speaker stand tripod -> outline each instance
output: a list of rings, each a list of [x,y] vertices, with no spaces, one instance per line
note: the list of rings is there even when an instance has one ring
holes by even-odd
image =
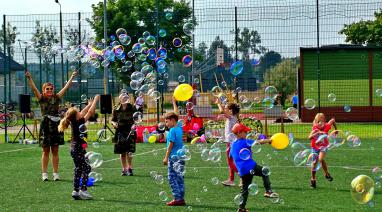
[[[19,131],[18,132],[12,143],[16,143],[16,141],[19,136],[22,130],[23,132],[23,141],[25,140],[26,134],[26,129],[27,129],[30,135],[30,137],[31,135],[34,140],[35,138],[33,134],[30,130],[26,124],[25,119],[26,121],[26,114],[24,113],[22,113],[23,124]]]
[[[104,114],[104,125],[102,129],[104,130],[104,133],[99,134],[97,139],[96,142],[97,142],[101,139],[106,139],[107,137],[107,132],[106,128],[107,129],[112,133],[110,134],[114,135],[114,133],[111,128],[107,125],[107,114]]]

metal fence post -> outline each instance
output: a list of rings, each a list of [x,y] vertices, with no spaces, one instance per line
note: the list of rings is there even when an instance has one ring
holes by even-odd
[[[7,39],[6,32],[6,15],[3,15],[3,41],[4,65],[4,70],[3,74],[4,80],[4,102],[5,108],[4,106],[4,111],[5,115],[7,113],[7,109],[6,104],[7,103],[6,98],[7,93],[6,90],[6,82],[7,64],[5,60],[6,58],[6,43]],[[8,140],[7,128],[7,124],[5,124],[5,129],[4,127],[5,132],[5,136],[4,138],[5,142],[8,142],[9,138]]]

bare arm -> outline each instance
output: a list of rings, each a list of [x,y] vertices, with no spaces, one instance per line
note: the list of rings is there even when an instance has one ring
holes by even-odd
[[[227,118],[231,117],[230,116],[230,114],[226,113],[223,107],[223,106],[220,101],[218,97],[216,100],[216,103],[219,109],[219,113],[221,114],[225,114],[223,115]]]
[[[319,134],[322,134],[323,132],[317,129],[313,130],[312,129],[311,133],[310,133],[308,138],[311,139]]]
[[[175,97],[172,97],[172,100],[174,113],[179,115],[179,111],[177,105],[176,106],[176,101]]]
[[[170,143],[166,151],[165,157],[164,157],[163,161],[163,165],[167,165],[168,163],[169,156],[171,151],[173,147],[173,142],[170,142]]]
[[[94,100],[93,99],[89,99],[87,106],[81,110],[81,115],[84,117],[87,113],[92,104]]]
[[[78,72],[76,71],[74,71],[71,76],[67,83],[65,85],[57,94],[58,97],[61,98],[63,97],[66,91],[67,91],[71,84],[74,78],[74,77],[78,75]]]
[[[333,125],[335,128],[336,130],[336,123],[334,118],[333,118],[329,120],[328,124]]]
[[[100,96],[98,95],[96,95],[93,102],[92,101],[91,105],[86,114],[84,117],[85,121],[86,121],[91,117],[93,116],[97,105],[98,100],[99,102]],[[90,103],[89,104],[90,106]]]
[[[26,78],[28,79],[28,83],[30,86],[34,94],[38,100],[40,100],[42,95],[41,94],[37,88],[33,80],[29,71],[28,70],[25,74]]]
[[[258,143],[263,144],[271,144],[272,140],[270,139],[261,139],[257,141]]]

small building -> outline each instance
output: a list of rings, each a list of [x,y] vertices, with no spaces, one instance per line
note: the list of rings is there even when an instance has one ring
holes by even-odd
[[[322,112],[329,118],[334,116],[337,121],[356,122],[382,122],[382,47],[373,47],[357,45],[331,45],[325,46],[319,48],[319,56],[317,53],[317,48],[300,48],[300,68],[298,80],[299,89],[299,101],[301,120],[305,122],[311,122],[318,111]]]
[[[6,77],[6,84],[7,92],[6,97],[7,95],[7,102],[17,102],[18,100],[18,94],[20,94],[24,92],[24,78],[25,80],[24,72],[25,68],[10,57],[5,55],[4,53],[0,51],[0,101],[4,103],[4,71],[7,70]],[[3,66],[6,65],[6,68]]]

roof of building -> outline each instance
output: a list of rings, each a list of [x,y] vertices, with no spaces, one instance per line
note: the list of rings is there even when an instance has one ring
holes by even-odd
[[[20,64],[8,56],[5,56],[3,52],[0,51],[0,74],[3,74],[4,72],[4,61],[6,61],[6,63],[9,61],[10,66],[9,67],[8,64],[5,64],[10,68],[10,71],[20,71],[24,70],[24,67]]]

